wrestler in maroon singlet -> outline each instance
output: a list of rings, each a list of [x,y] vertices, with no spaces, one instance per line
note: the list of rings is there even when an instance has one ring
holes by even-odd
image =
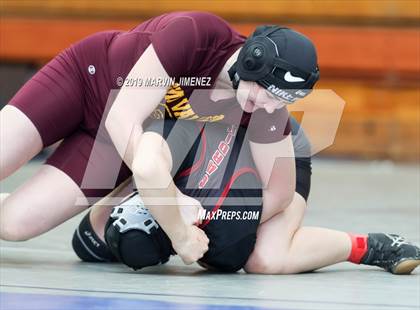
[[[210,86],[191,87],[174,85],[168,92],[172,92],[171,99],[166,101],[165,109],[171,118],[184,118],[199,121],[222,121],[228,123],[237,119],[237,113],[244,113],[235,98],[213,102],[209,99],[189,100],[193,90],[199,88],[212,88],[217,77],[230,56],[243,45],[245,38],[231,28],[227,22],[213,14],[198,12],[174,12],[155,17],[128,31],[107,31],[94,34],[76,43],[63,51],[45,66],[19,90],[9,103],[24,112],[34,124],[40,133],[44,146],[50,145],[64,138],[63,142],[47,161],[47,164],[54,166],[66,173],[80,186],[91,154],[92,147],[102,120],[110,91],[121,87],[121,79],[125,79],[131,69],[148,46],[152,44],[160,60],[169,76],[177,79],[181,77],[210,77]],[[249,139],[259,143],[259,138],[270,142],[282,140],[289,131],[287,110],[284,108],[269,114],[262,109],[256,111],[251,122],[259,125],[249,126]],[[122,162],[119,156],[108,136],[100,134],[96,143],[100,156],[90,157],[94,164],[94,175],[101,180],[115,179],[115,171],[110,171],[107,167],[110,161]],[[96,197],[106,195],[111,189],[97,189],[81,188],[87,197]],[[116,184],[127,178],[131,173],[123,163]],[[274,124],[286,130],[272,132],[267,129]],[[249,115],[242,120],[249,122]],[[257,121],[263,117],[265,121]]]

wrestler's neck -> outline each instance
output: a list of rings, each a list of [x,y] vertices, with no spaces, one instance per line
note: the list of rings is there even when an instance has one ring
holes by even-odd
[[[231,67],[236,61],[241,48],[240,48],[232,54],[226,62],[221,71],[216,79],[213,90],[210,96],[211,99],[215,101],[234,97],[236,95],[234,90],[232,86],[232,83],[229,76],[228,71]]]

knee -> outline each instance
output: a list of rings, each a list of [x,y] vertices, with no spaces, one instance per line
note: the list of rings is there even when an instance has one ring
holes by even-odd
[[[12,205],[7,202],[6,199],[9,195],[1,195],[0,218],[0,239],[7,241],[25,241],[32,238],[36,236],[36,223],[31,219],[23,212],[17,211],[17,206]]]
[[[244,265],[244,270],[248,273],[266,274],[270,274],[271,273],[271,269],[270,260],[268,257],[265,257],[258,252],[259,251],[254,251],[248,260],[245,266]]]
[[[10,219],[4,220],[2,220],[0,224],[0,239],[7,241],[11,241],[15,242],[22,241],[26,241],[34,237],[32,233],[26,228],[29,227],[15,220],[8,218]]]
[[[287,274],[291,273],[287,264],[286,260],[274,255],[273,253],[269,254],[257,249],[251,254],[244,268],[245,272],[249,273],[262,274]]]

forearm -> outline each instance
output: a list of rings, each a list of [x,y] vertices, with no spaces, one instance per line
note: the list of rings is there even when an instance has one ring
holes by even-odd
[[[144,204],[162,228],[165,231],[173,243],[184,239],[187,229],[187,227],[182,217],[178,203],[177,197],[179,192],[180,192],[174,183],[167,167],[160,165],[154,165],[153,174],[137,168],[134,174],[134,178],[142,198]]]

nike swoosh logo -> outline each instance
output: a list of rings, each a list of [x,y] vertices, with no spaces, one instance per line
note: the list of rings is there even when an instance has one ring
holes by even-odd
[[[302,78],[298,77],[292,75],[290,71],[287,71],[284,76],[284,80],[288,82],[293,82],[291,83],[298,82],[302,82],[306,81]]]

